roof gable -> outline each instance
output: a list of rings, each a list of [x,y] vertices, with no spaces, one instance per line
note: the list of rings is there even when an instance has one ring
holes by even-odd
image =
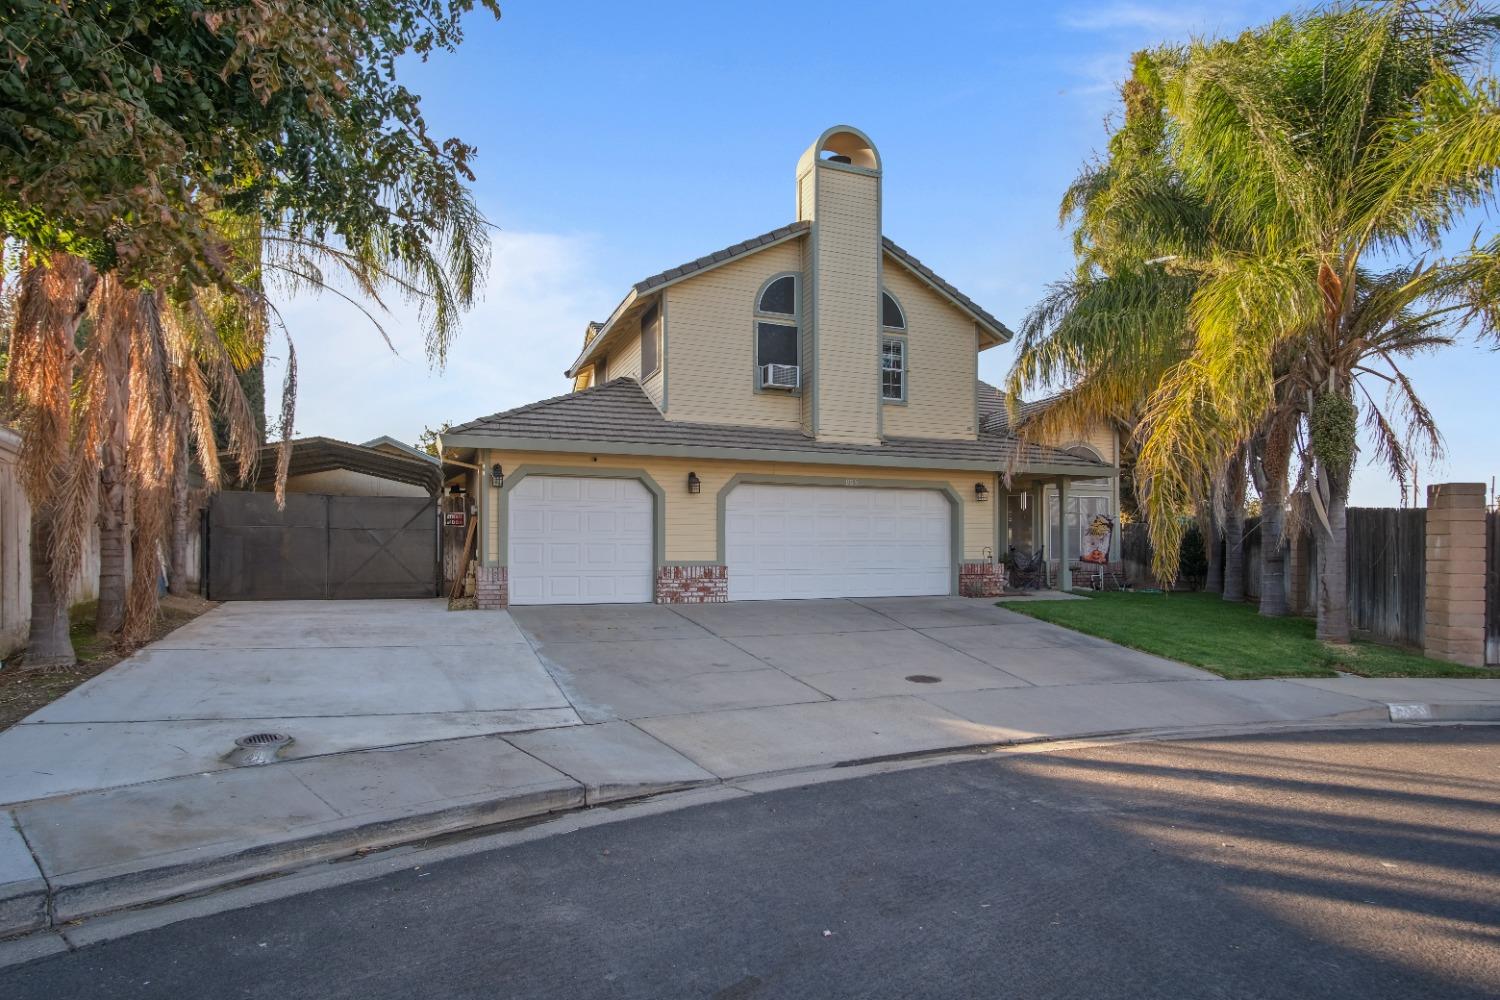
[[[635,313],[635,307],[646,296],[654,294],[672,285],[789,240],[800,238],[810,231],[812,223],[802,220],[785,225],[650,276],[637,282],[604,323],[589,322],[583,348],[564,374],[571,379],[598,355],[622,320]],[[997,343],[1008,342],[1014,335],[1004,324],[916,257],[887,237],[882,236],[883,251],[918,279],[971,318]]]

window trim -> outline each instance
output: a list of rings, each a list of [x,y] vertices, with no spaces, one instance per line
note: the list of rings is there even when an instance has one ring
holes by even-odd
[[[903,305],[897,296],[882,286],[881,313],[881,326],[883,331],[898,332],[904,336],[908,331],[909,322]],[[888,326],[884,324],[884,297],[889,297],[894,304],[901,318],[902,325],[898,327]]]
[[[757,394],[784,396],[800,396],[807,381],[807,374],[803,360],[804,344],[803,337],[803,301],[802,274],[797,271],[781,271],[768,276],[757,289],[752,302],[751,328],[752,390]],[[766,390],[761,384],[759,349],[759,327],[763,323],[795,328],[798,366],[802,370],[798,388],[790,390]],[[771,284],[785,277],[793,278],[793,313],[768,312],[761,310],[760,305],[763,296]]]
[[[654,303],[642,312],[640,323],[640,380],[643,385],[647,379],[662,371],[662,319],[660,303]],[[654,326],[651,336],[653,342],[654,366],[649,371],[646,367],[645,343],[647,338],[646,316],[651,316]]]
[[[881,381],[879,390],[882,404],[904,405],[908,402],[911,365],[909,353],[909,342],[906,336],[883,332],[881,339],[880,367]],[[899,397],[886,396],[884,375],[889,370],[885,366],[885,349],[887,344],[898,344],[901,349],[901,393]]]

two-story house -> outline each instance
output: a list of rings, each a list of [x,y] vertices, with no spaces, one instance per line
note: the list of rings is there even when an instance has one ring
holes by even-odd
[[[978,354],[1011,338],[1004,324],[882,233],[882,166],[875,144],[856,128],[840,126],[827,130],[797,161],[795,222],[637,282],[605,322],[588,324],[582,351],[567,370],[573,392],[455,426],[441,435],[444,457],[470,466],[478,520],[477,584],[481,607],[545,603],[663,602],[996,593],[1007,546],[1049,544],[1065,575],[1081,519],[1116,506],[1116,435],[1099,427],[1051,447],[1022,443],[1010,432],[999,392],[977,379]]]

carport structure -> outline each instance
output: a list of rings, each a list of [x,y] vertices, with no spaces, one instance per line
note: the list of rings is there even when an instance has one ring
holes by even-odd
[[[215,600],[260,600],[417,598],[437,596],[439,583],[437,502],[444,480],[437,462],[321,437],[293,441],[284,506],[278,506],[274,493],[278,453],[275,444],[262,448],[253,478],[253,490],[220,492],[210,499],[207,514],[206,551],[208,598]]]

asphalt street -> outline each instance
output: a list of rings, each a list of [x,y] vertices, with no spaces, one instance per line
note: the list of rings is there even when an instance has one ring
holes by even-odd
[[[1500,728],[1455,727],[1247,737],[994,756],[758,795],[595,827],[270,903],[184,922],[0,971],[0,995],[10,1000],[77,997],[452,998],[1013,998],[1472,998],[1500,996]]]

